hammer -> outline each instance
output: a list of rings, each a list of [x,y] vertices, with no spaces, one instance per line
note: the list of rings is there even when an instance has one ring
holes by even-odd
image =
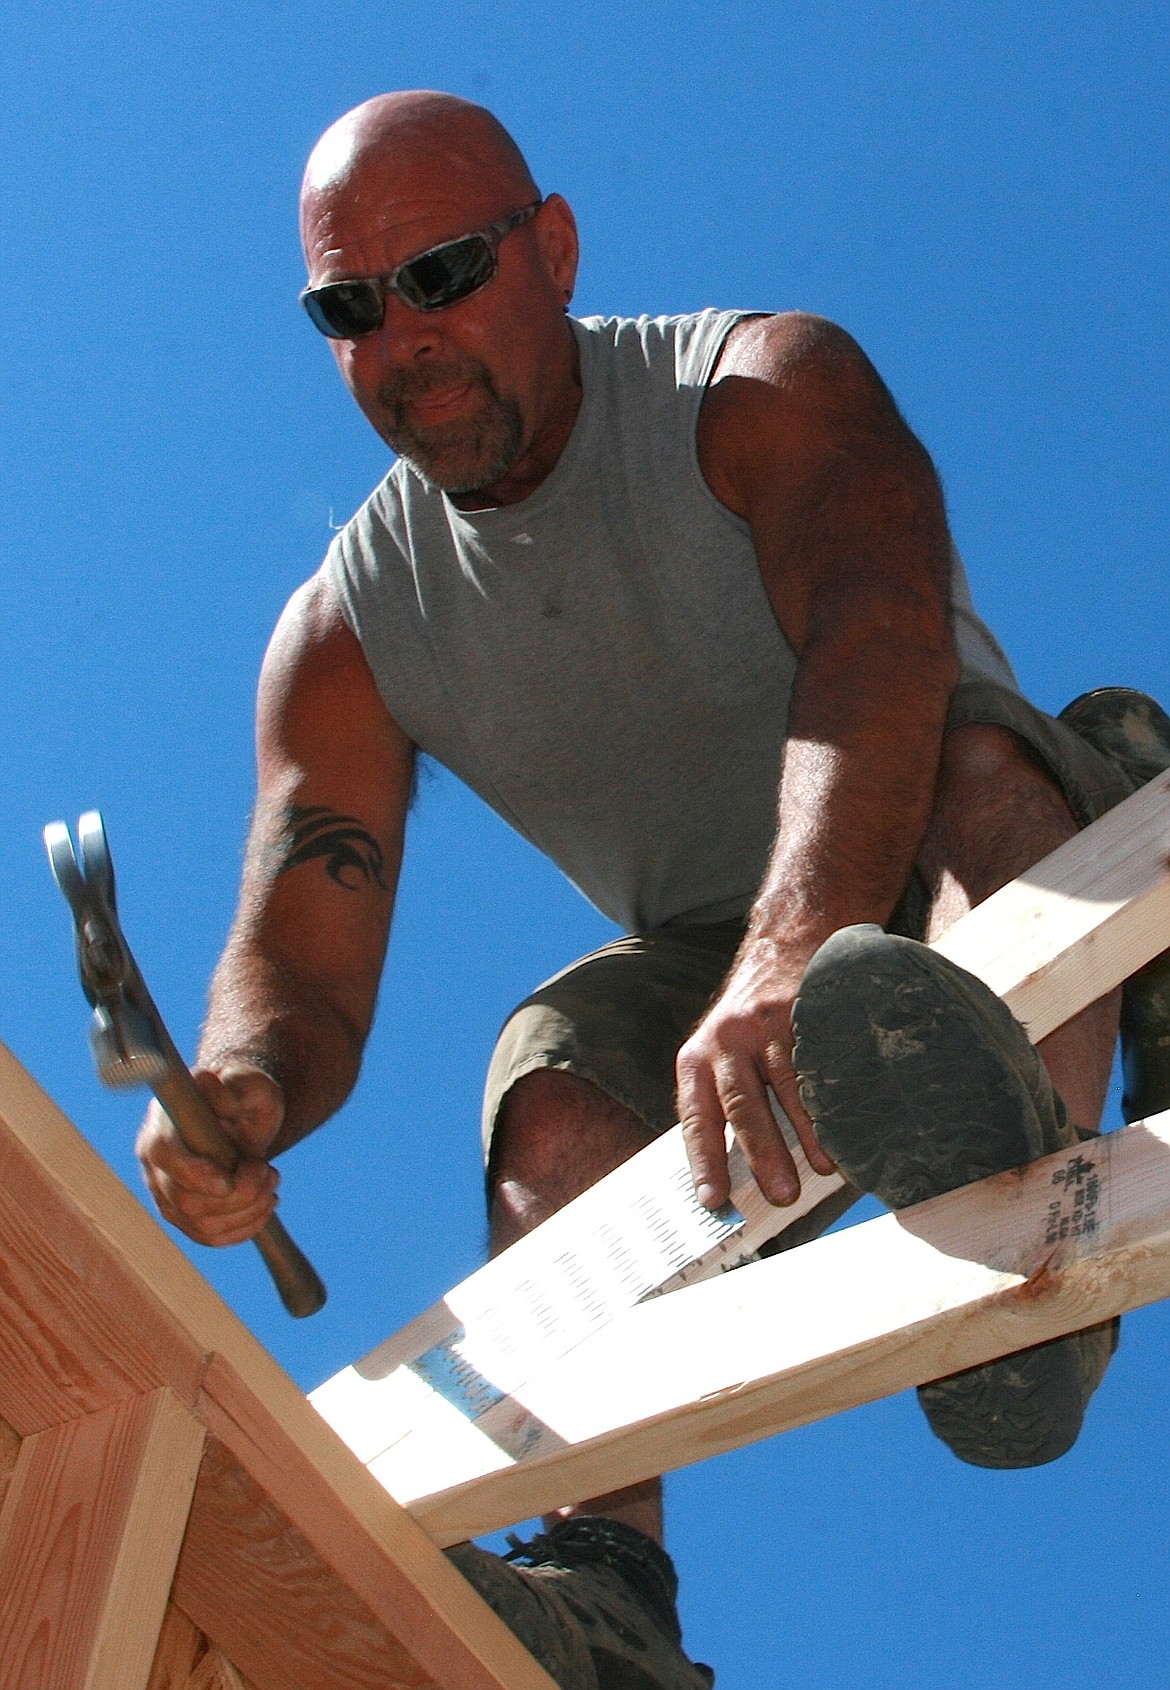
[[[117,918],[114,870],[101,814],[90,810],[78,822],[79,862],[66,824],[50,823],[43,831],[53,876],[74,912],[80,981],[94,1011],[88,1035],[99,1077],[106,1086],[119,1089],[148,1085],[174,1124],[187,1150],[209,1159],[230,1175],[238,1163],[238,1152],[211,1109],[178,1052],[149,993]],[[254,1240],[288,1312],[299,1318],[317,1312],[326,1301],[326,1286],[275,1215],[269,1219]]]

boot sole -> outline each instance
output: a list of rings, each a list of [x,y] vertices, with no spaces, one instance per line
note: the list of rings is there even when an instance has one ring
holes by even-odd
[[[1035,1053],[1009,1011],[983,984],[916,942],[887,935],[878,927],[857,927],[835,934],[814,958],[801,987],[794,1014],[796,1070],[820,1141],[850,1181],[896,1210],[1029,1162],[1073,1139]],[[1044,1464],[1067,1452],[1078,1435],[1087,1401],[1085,1341],[1095,1334],[1074,1334],[923,1386],[918,1397],[932,1429],[963,1461],[982,1467],[1011,1468]]]

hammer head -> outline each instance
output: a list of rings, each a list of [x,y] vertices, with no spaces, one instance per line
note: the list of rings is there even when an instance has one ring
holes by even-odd
[[[90,1023],[89,1036],[91,1048],[99,1077],[103,1084],[114,1089],[130,1089],[140,1086],[153,1086],[167,1077],[168,1065],[159,1047],[149,1020],[127,999],[114,1003],[108,1002],[97,1005]]]
[[[73,909],[79,968],[83,988],[94,1007],[89,1039],[100,1079],[110,1088],[152,1086],[169,1072],[152,1005],[120,927],[116,909],[114,872],[101,815],[92,810],[81,817],[78,828],[80,863],[67,827],[61,822],[49,824],[44,834],[54,878]]]

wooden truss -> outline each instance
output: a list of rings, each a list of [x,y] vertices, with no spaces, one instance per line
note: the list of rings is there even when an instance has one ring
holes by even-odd
[[[368,1475],[285,1375],[8,1052],[0,1046],[0,1684],[7,1690],[504,1690],[552,1690],[552,1681],[441,1554],[427,1534]]]
[[[815,1176],[802,1160],[802,1199],[789,1210],[771,1209],[734,1155],[733,1207],[715,1218],[695,1204],[677,1127],[485,1267],[387,1342],[313,1393],[314,1403],[371,1471],[443,1543],[629,1483],[1082,1326],[1170,1293],[1170,1186],[1164,1163],[1170,1116],[1104,1138],[1081,1156],[1058,1157],[762,1262],[740,1266],[760,1242],[852,1198],[840,1178]],[[1155,781],[962,919],[937,943],[940,951],[988,982],[1038,1041],[1170,945],[1170,774]]]

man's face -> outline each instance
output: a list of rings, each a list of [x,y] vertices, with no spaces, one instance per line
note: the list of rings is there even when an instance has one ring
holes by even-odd
[[[359,402],[386,442],[433,484],[454,495],[476,492],[501,478],[517,463],[525,437],[519,402],[500,393],[486,365],[478,358],[454,356],[421,369],[391,371],[376,389],[378,421],[359,397]]]
[[[330,342],[343,378],[364,414],[387,444],[434,484],[454,495],[473,494],[503,482],[535,450],[565,404],[565,279],[558,271],[556,230],[542,228],[541,218],[562,218],[561,206],[552,201],[530,223],[505,235],[498,249],[496,277],[468,298],[434,312],[420,312],[388,290],[382,327],[356,340]],[[519,208],[487,189],[476,192],[437,184],[429,193],[418,169],[404,192],[386,166],[370,165],[344,186],[320,196],[305,218],[305,234],[311,286],[353,277],[383,274],[428,248],[471,232]]]

